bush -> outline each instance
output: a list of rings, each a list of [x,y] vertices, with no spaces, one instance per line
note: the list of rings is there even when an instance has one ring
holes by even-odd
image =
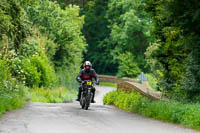
[[[45,55],[41,56],[37,55],[32,55],[34,56],[30,57],[24,58],[26,57],[20,58],[16,57],[9,63],[11,63],[11,67],[12,73],[17,79],[29,87],[42,87],[40,86],[47,87],[52,87],[56,85],[56,76],[55,71],[48,59]]]
[[[118,76],[123,77],[127,77],[134,78],[138,76],[141,72],[141,70],[139,68],[134,56],[129,52],[124,53],[126,54],[121,54],[120,57],[118,72]]]
[[[132,112],[136,112],[145,116],[153,118],[159,120],[161,120],[169,122],[182,124],[188,127],[200,130],[200,113],[199,115],[200,109],[200,104],[184,103],[177,102],[171,101],[167,102],[161,101],[152,101],[148,99],[144,98],[139,94],[134,92],[130,93],[128,93],[121,91],[113,91],[105,95],[104,100],[104,104],[113,104],[121,108],[122,109]]]
[[[36,55],[40,54],[41,49],[40,51],[39,47],[40,43],[36,40],[38,38],[33,37],[31,38],[27,38],[25,42],[21,44],[17,52],[17,55],[21,57],[27,57]]]
[[[186,125],[191,128],[194,128],[200,130],[200,112],[199,114],[200,110],[200,104],[193,104],[195,105],[190,105],[188,108],[187,112],[183,115],[182,119],[181,123],[182,121],[182,124]]]
[[[38,73],[39,71],[40,75],[40,82],[39,86],[42,87],[40,86],[47,87],[52,87],[56,85],[56,77],[54,68],[50,65],[50,63],[48,59],[45,55],[41,56],[38,56],[30,57],[30,61],[32,64],[37,70]]]
[[[114,101],[116,101],[116,97],[118,96],[118,91],[113,91],[109,93],[104,96],[103,103],[106,104],[114,104]]]
[[[12,62],[12,67],[11,67],[13,75],[16,76],[17,80],[18,80],[26,85],[30,87],[38,87],[41,82],[40,77],[41,77],[41,73],[37,71],[37,68],[31,63],[30,59],[24,59],[26,58],[21,59],[19,58],[15,58]]]
[[[130,111],[137,112],[143,101],[143,100],[140,94],[133,92],[129,94],[125,92],[121,91],[113,91],[105,95],[104,100],[103,99],[104,104],[113,104],[121,108],[122,109],[126,109],[124,110]]]
[[[152,74],[145,74],[146,78],[147,76],[147,81],[151,88],[155,89],[153,90],[158,90],[158,84],[157,86],[158,81],[154,75]]]
[[[21,107],[24,103],[26,99],[25,100],[24,86],[17,83],[17,81],[11,79],[11,75],[6,61],[4,60],[0,60],[0,93],[0,115],[7,111]]]
[[[1,81],[0,79],[0,85],[4,85],[3,84],[4,81],[9,81],[11,79],[11,75],[9,71],[9,69],[7,63],[5,59],[1,60],[0,61],[0,77]],[[0,86],[2,87],[4,86]]]
[[[46,54],[48,58],[52,61],[53,60],[53,56],[55,55],[57,47],[58,47],[58,44],[54,43],[54,41],[52,40],[50,40],[46,37],[40,34],[40,32],[39,32],[37,27],[34,27],[33,31],[33,35],[31,37],[27,38],[25,42],[21,44],[17,52],[17,55],[21,57],[28,57],[36,55],[42,55]]]

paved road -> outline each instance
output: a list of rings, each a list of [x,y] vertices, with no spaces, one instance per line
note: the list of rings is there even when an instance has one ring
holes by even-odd
[[[111,106],[106,106],[102,105],[102,99],[104,94],[109,91],[115,89],[110,87],[97,87],[98,93],[96,97],[97,103],[92,105],[87,111],[81,109],[78,102],[65,103],[59,104],[30,103],[28,103],[24,109],[18,110],[13,111],[6,114],[0,120],[0,133],[197,133],[195,131],[178,126],[149,119],[136,114],[130,113],[120,110],[115,107]]]

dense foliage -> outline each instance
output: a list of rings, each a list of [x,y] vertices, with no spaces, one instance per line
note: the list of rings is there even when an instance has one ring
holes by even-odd
[[[82,53],[85,49],[86,44],[84,38],[81,34],[82,25],[84,24],[83,17],[79,16],[79,7],[71,5],[62,10],[58,3],[47,0],[39,0],[35,1],[29,0],[12,0],[8,1],[4,0],[0,0],[0,54],[0,114],[8,110],[20,107],[25,102],[26,96],[32,96],[33,101],[48,102],[61,102],[65,100],[69,100],[73,98],[76,91],[68,91],[65,89],[72,89],[77,87],[75,80],[75,76],[79,70],[81,62]],[[39,100],[35,100],[36,96],[40,97]]]
[[[123,77],[130,77],[134,78],[138,76],[141,72],[141,70],[139,68],[135,58],[133,54],[129,52],[127,52],[123,54],[120,54],[118,72],[118,76]]]
[[[82,37],[80,29],[81,30],[84,20],[83,22],[83,17],[79,17],[79,8],[75,6],[75,7],[70,6],[62,10],[58,4],[51,2],[47,0],[43,0],[43,1],[36,2],[34,7],[27,8],[28,15],[33,24],[38,26],[39,29],[42,34],[47,35],[48,39],[53,40],[58,45],[56,49],[55,53],[53,56],[53,62],[55,63],[56,67],[61,67],[73,65],[78,61],[80,62],[82,51],[84,48],[86,44],[85,44],[83,36]],[[36,6],[39,5],[41,6]]]
[[[85,53],[84,58],[85,60],[89,60],[93,63],[93,67],[96,69],[97,73],[113,73],[117,71],[117,66],[114,61],[112,63],[113,58],[111,54],[110,56],[110,51],[111,47],[109,47],[108,42],[107,44],[106,38],[108,38],[110,33],[110,29],[108,29],[108,23],[109,25],[108,19],[104,18],[107,11],[108,5],[108,0],[94,0],[92,1],[88,1],[84,7],[81,11],[81,14],[85,15],[85,23],[83,28],[83,32],[85,37],[88,44],[87,53]]]
[[[79,70],[82,57],[82,53],[85,49],[86,44],[84,38],[81,34],[81,32],[82,26],[84,22],[83,17],[79,17],[79,7],[70,5],[63,10],[60,7],[56,2],[50,2],[47,0],[41,1],[43,0],[36,2],[35,2],[33,6],[27,8],[27,12],[30,19],[34,25],[37,25],[41,33],[46,36],[49,40],[53,40],[54,45],[51,44],[46,47],[48,50],[48,55],[50,55],[49,59],[50,58],[54,65],[57,73],[58,73],[59,83],[66,87],[73,87],[74,85],[75,77]]]
[[[144,53],[150,42],[152,42],[153,38],[150,34],[152,27],[150,18],[148,14],[144,9],[144,1],[138,0],[96,0],[87,2],[83,9],[82,9],[81,13],[85,15],[85,23],[83,31],[84,34],[88,43],[88,51],[85,55],[85,59],[93,61],[94,66],[97,70],[97,72],[101,73],[114,74],[118,73],[118,66],[122,64],[119,55],[122,54],[131,53],[135,58],[135,64],[139,66],[142,71],[148,71],[145,67]],[[138,75],[137,72],[130,75],[122,75],[127,76]]]
[[[154,63],[153,72],[158,71],[159,84],[160,88],[164,90],[169,96],[178,99],[199,100],[200,92],[200,42],[199,38],[200,38],[199,32],[200,16],[199,9],[200,5],[198,0],[189,0],[191,1],[183,0],[151,0],[147,2],[147,11],[151,12],[153,17],[153,21],[156,27],[154,31],[157,41],[152,48],[149,48],[148,54]]]
[[[179,102],[169,101],[171,102],[157,101],[151,101],[143,97],[138,93],[132,92],[133,93],[128,93],[121,91],[113,91],[105,95],[104,100],[104,104],[112,104],[117,106],[122,109],[132,112],[135,112],[143,115],[149,117],[159,120],[161,120],[169,122],[181,124],[186,126],[192,128],[200,130],[200,126],[199,124],[200,120],[200,116],[198,112],[200,111],[200,104],[184,104]]]
[[[30,2],[28,0],[27,2],[24,0],[8,0],[10,1],[5,0],[1,0],[0,3],[0,42],[1,54],[5,54],[9,51],[7,49],[11,47],[15,50],[17,50],[21,44],[29,34],[30,32],[30,26],[27,19],[26,13],[25,13],[23,8],[22,5],[26,5]]]
[[[24,103],[26,99],[25,96],[25,89],[23,85],[18,83],[16,80],[12,79],[11,74],[9,70],[9,68],[5,59],[1,59],[3,60],[0,60],[0,116],[6,111],[21,107]]]
[[[12,0],[8,1],[4,0],[0,0],[0,53],[0,115],[6,111],[9,110],[21,107],[25,101],[25,88],[23,84],[16,80],[12,74],[8,61],[10,56],[14,55],[17,51],[21,43],[23,43],[26,37],[29,35],[30,31],[28,22],[24,13],[24,11],[22,7],[21,6],[22,3],[27,4],[23,1],[16,1]]]
[[[200,87],[199,70],[200,63],[199,40],[199,4],[198,0],[185,1],[177,0],[94,0],[84,1],[84,5],[82,0],[74,0],[70,3],[76,4],[81,6],[81,14],[85,15],[85,22],[83,30],[86,40],[88,44],[87,53],[84,54],[85,60],[91,60],[98,73],[109,74],[115,74],[121,76],[135,77],[135,75],[138,75],[138,71],[133,72],[132,68],[126,65],[125,61],[122,63],[120,55],[124,55],[130,53],[134,56],[133,64],[139,67],[140,71],[147,72],[156,77],[158,82],[157,88],[165,93],[169,98],[177,99],[198,100],[200,92],[199,85]],[[121,70],[123,66],[127,66],[126,70]]]

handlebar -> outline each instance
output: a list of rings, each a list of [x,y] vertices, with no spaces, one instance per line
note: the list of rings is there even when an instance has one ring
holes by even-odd
[[[92,80],[84,80],[80,82],[82,83],[80,84],[83,84],[87,82],[87,81],[92,82],[93,86],[95,83],[95,85],[99,85],[99,83],[97,82],[94,83]]]

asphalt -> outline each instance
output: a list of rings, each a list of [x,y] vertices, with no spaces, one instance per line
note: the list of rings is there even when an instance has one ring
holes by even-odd
[[[137,114],[127,112],[119,109],[113,106],[103,105],[102,101],[103,97],[106,93],[115,89],[116,88],[97,86],[97,92],[96,99],[97,103],[91,105],[90,110],[82,110],[79,103],[75,101],[73,102],[56,104],[52,103],[27,103],[24,108],[6,113],[0,120],[0,133],[197,133],[199,132],[189,129],[185,128],[181,126],[167,123],[159,121],[146,118]]]

